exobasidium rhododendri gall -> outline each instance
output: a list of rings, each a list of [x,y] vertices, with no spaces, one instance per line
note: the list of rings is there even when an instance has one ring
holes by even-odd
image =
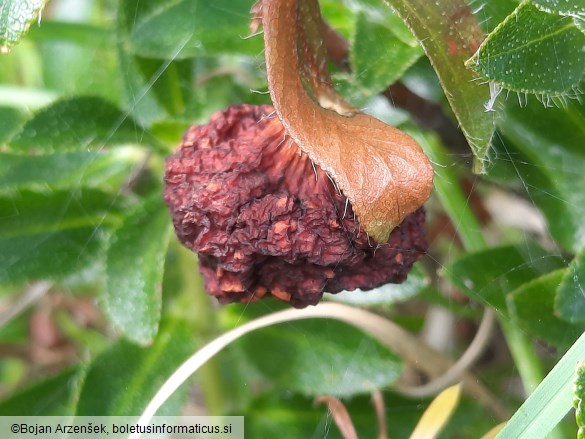
[[[353,212],[351,205],[329,176],[302,153],[286,132],[271,106],[240,105],[214,114],[208,124],[193,126],[187,131],[179,148],[166,162],[165,187],[165,200],[170,210],[177,236],[184,245],[198,254],[200,270],[204,277],[207,291],[221,302],[248,302],[271,296],[287,302],[298,308],[318,303],[324,292],[336,293],[344,290],[371,289],[383,284],[403,282],[413,264],[427,249],[424,228],[424,211],[420,209],[409,215],[391,234],[387,244],[377,245],[363,230]]]

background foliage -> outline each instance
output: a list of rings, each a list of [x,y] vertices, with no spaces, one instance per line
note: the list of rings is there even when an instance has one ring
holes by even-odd
[[[65,414],[138,415],[168,375],[195,350],[216,335],[253,318],[283,308],[277,301],[219,307],[204,293],[194,257],[178,245],[161,195],[164,157],[173,151],[189,124],[205,122],[212,113],[235,103],[268,103],[261,36],[247,38],[251,0],[85,1],[51,0],[44,9],[39,26],[36,11],[44,2],[7,0],[0,11],[1,58],[0,63],[0,389],[0,415]],[[465,21],[446,4],[465,6],[464,2],[409,2],[391,1],[397,13],[380,0],[321,0],[324,16],[348,40],[351,71],[332,66],[336,86],[352,103],[414,134],[436,163],[436,192],[428,204],[431,249],[404,284],[366,293],[342,294],[335,299],[374,309],[414,332],[430,330],[428,315],[443,311],[451,323],[439,330],[449,342],[442,350],[455,359],[465,348],[483,307],[493,308],[501,325],[475,372],[511,414],[585,330],[585,178],[585,109],[581,93],[585,63],[585,7],[579,2],[494,0],[470,2]],[[407,364],[374,339],[347,325],[320,320],[285,324],[245,336],[194,376],[190,396],[185,388],[164,406],[164,413],[244,414],[250,437],[339,437],[322,408],[313,406],[313,398],[326,393],[342,397],[361,436],[374,438],[375,418],[367,393],[383,388],[390,437],[407,437],[430,400],[402,397],[391,387]],[[499,421],[486,415],[481,404],[467,397],[460,404],[443,437],[479,437]],[[469,34],[468,17],[475,18],[488,37]],[[574,436],[576,424],[568,419],[558,430]],[[414,107],[400,98],[404,92],[421,100]],[[31,7],[16,18],[12,8],[21,3]],[[458,123],[473,147],[471,151],[454,127]],[[555,406],[562,416],[569,408],[564,400]],[[484,174],[472,175],[471,161]],[[430,22],[423,20],[426,13],[440,17]],[[31,31],[15,46],[27,26]],[[565,373],[576,364],[562,363]]]

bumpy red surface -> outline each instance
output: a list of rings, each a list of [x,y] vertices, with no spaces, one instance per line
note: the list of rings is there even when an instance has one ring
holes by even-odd
[[[165,200],[171,212],[177,236],[183,244],[199,255],[200,269],[205,279],[207,291],[222,302],[247,302],[271,295],[298,308],[318,303],[324,291],[332,293],[359,288],[366,290],[389,282],[398,283],[404,281],[412,265],[427,249],[424,231],[424,213],[421,209],[411,215],[393,231],[387,244],[380,246],[370,240],[357,221],[347,200],[336,188],[326,173],[310,161],[287,136],[272,107],[241,105],[214,114],[208,124],[190,127],[179,148],[166,162]]]

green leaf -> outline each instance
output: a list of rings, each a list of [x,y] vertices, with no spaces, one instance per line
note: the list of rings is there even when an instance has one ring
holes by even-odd
[[[15,133],[19,131],[22,125],[26,121],[26,116],[22,110],[14,107],[0,106],[0,146],[9,140]],[[1,171],[0,176],[1,178]]]
[[[156,79],[149,90],[168,114],[177,116],[182,115],[185,111],[188,99],[193,95],[193,89],[192,82],[194,77],[193,68],[193,62],[190,60],[175,60],[169,63],[169,61],[148,59],[139,57],[134,57],[134,61],[139,70],[141,75],[145,80]]]
[[[561,95],[570,92],[578,86],[585,71],[585,53],[582,49],[585,45],[585,35],[576,27],[572,17],[561,17],[541,11],[526,0],[489,35],[472,58],[468,62],[468,66],[473,67],[480,75],[506,89],[523,93],[543,94],[549,96]]]
[[[162,118],[166,115],[164,110],[162,104],[157,101],[156,96],[149,92],[156,78],[144,78],[140,69],[139,60],[120,47],[118,50],[118,56],[120,67],[120,72],[124,87],[124,101],[130,112],[141,123],[147,125],[158,119]]]
[[[124,99],[126,106],[137,120],[144,124],[150,124],[154,121],[162,118],[166,115],[163,106],[150,91],[157,78],[156,74],[153,78],[143,76],[144,70],[141,65],[150,62],[146,60],[142,60],[131,53],[127,41],[137,16],[142,15],[147,9],[156,7],[155,2],[146,2],[139,0],[128,0],[118,3],[118,12],[116,20],[118,39],[117,53],[124,92]],[[158,60],[150,60],[151,66]]]
[[[146,2],[138,0],[128,0],[119,3],[117,20],[118,46],[117,52],[122,72],[122,77],[127,105],[133,115],[144,124],[150,125],[154,122],[163,118],[168,114],[176,115],[184,113],[186,105],[193,94],[194,68],[195,64],[190,60],[179,60],[174,56],[170,56],[166,59],[155,59],[138,56],[132,52],[129,41],[134,26],[144,15],[148,15],[169,5],[162,2]]]
[[[383,25],[369,22],[364,14],[358,14],[356,21],[354,35],[352,40],[351,63],[354,77],[357,82],[368,90],[369,94],[374,95],[379,93],[398,80],[407,69],[422,56],[423,52],[418,46],[412,46],[403,42],[391,29]]]
[[[403,21],[396,15],[394,11],[385,4],[377,0],[361,0],[357,2],[353,0],[343,0],[340,3],[339,0],[322,0],[320,4],[329,22],[328,9],[334,6],[344,11],[338,11],[339,17],[335,27],[343,27],[351,24],[355,24],[354,16],[363,15],[367,21],[385,26],[390,29],[403,43],[413,47],[418,45],[418,41]],[[343,3],[343,8],[340,4]]]
[[[161,292],[165,258],[172,228],[167,210],[162,201],[162,196],[145,203],[125,219],[120,228],[114,231],[107,254],[107,278],[105,295],[103,297],[103,306],[107,315],[114,325],[129,339],[141,344],[148,344],[157,333],[162,303]]]
[[[558,288],[555,307],[560,317],[565,320],[573,323],[577,322],[581,323],[585,323],[585,290],[583,286],[585,283],[585,250],[584,250],[576,256],[569,266]]]
[[[58,93],[60,97],[70,97],[85,96],[100,97],[111,103],[120,102],[121,90],[120,73],[115,54],[107,45],[95,47],[75,42],[46,41],[35,45],[39,50],[42,78],[42,83],[44,88]],[[102,37],[96,35],[96,45]],[[109,36],[115,36],[113,31],[108,30]]]
[[[474,14],[480,23],[483,29],[488,33],[492,31],[498,25],[517,7],[521,0],[494,0],[487,2],[484,0],[469,0],[468,3]]]
[[[542,382],[516,412],[496,437],[496,439],[505,439],[509,438],[522,439],[531,439],[545,437],[565,416],[572,406],[572,389],[575,366],[579,360],[583,360],[585,349],[585,333],[583,333]]]
[[[283,389],[296,391],[308,396],[325,395],[346,396],[370,392],[375,389],[389,385],[397,379],[401,371],[402,365],[398,357],[376,341],[358,330],[345,324],[332,321],[303,321],[259,330],[244,337],[239,341],[250,359],[266,377]]]
[[[128,176],[136,165],[144,156],[144,151],[128,147],[108,151],[59,153],[35,156],[30,156],[0,153],[0,190],[15,188],[46,189],[46,188],[57,189],[102,186],[100,187],[116,190]]]
[[[193,122],[182,121],[180,120],[168,119],[158,121],[153,124],[150,129],[153,135],[165,142],[171,145],[179,145],[184,134]]]
[[[84,376],[84,371],[79,369],[69,369],[57,375],[35,383],[20,391],[14,394],[0,402],[0,413],[4,416],[64,416],[73,414],[73,406],[74,400],[77,394],[77,389]]]
[[[569,270],[561,269],[544,275],[524,284],[510,293],[510,303],[514,309],[514,316],[521,327],[532,334],[554,346],[567,347],[573,343],[585,329],[585,324],[573,325],[559,318],[554,307],[556,290],[563,277]]]
[[[42,279],[61,279],[67,275],[80,271],[97,260],[101,253],[103,238],[103,231],[95,227],[82,227],[59,232],[39,233],[32,235],[0,238],[0,283],[13,284]]]
[[[127,114],[112,104],[102,99],[93,97],[78,97],[56,102],[36,113],[34,117],[26,123],[21,131],[10,143],[11,149],[20,152],[41,151],[45,153],[75,151],[85,151],[89,149],[99,149],[107,145],[131,143],[135,144],[146,143],[157,146],[157,142]]]
[[[585,151],[582,147],[585,143],[585,105],[570,101],[562,108],[550,107],[546,108],[534,99],[521,107],[515,100],[509,99],[498,121],[498,125],[505,137],[505,144],[502,152],[505,160],[512,160],[514,170],[520,179],[521,187],[525,188],[530,198],[546,215],[551,235],[565,248],[578,252],[585,244],[585,223],[582,219],[585,212],[585,181],[581,178],[585,164]],[[516,157],[518,150],[525,157]]]
[[[84,189],[76,191],[56,191],[48,193],[23,190],[0,196],[0,238],[18,237],[81,227],[98,227],[105,224],[114,224],[120,212],[123,204],[121,199],[117,199],[108,193],[93,189]]]
[[[585,33],[585,18],[579,18],[575,17],[574,20],[576,26],[581,32]]]
[[[42,26],[32,28],[28,36],[30,40],[39,42],[56,41],[67,41],[72,42],[78,45],[84,45],[96,48],[113,47],[115,39],[113,32],[109,29],[87,23],[64,21],[50,20],[43,21]]]
[[[500,312],[507,313],[506,295],[517,288],[530,281],[554,270],[563,268],[564,264],[562,258],[548,253],[535,244],[528,242],[517,246],[512,245],[493,248],[480,252],[465,255],[456,261],[445,270],[445,274],[454,284],[471,297],[481,302],[486,302]]]
[[[585,16],[585,1],[581,0],[531,0],[536,6],[544,11],[560,15],[581,16],[581,17]]]
[[[10,48],[20,40],[28,30],[31,24],[36,21],[41,12],[47,0],[3,0],[0,6],[0,53],[4,54],[9,52]]]
[[[161,330],[150,347],[141,347],[124,340],[118,341],[94,360],[90,365],[80,396],[76,412],[77,416],[138,416],[171,373],[191,354],[195,347],[191,329],[180,319],[174,319],[161,326]],[[180,411],[182,395],[172,397],[157,414],[159,415],[177,415]]]
[[[257,55],[262,49],[262,38],[245,38],[249,33],[250,10],[254,0],[243,0],[235,2],[231,0],[216,0],[212,2],[204,0],[181,0],[163,2],[160,7],[143,10],[141,14],[136,15],[129,38],[129,46],[132,53],[145,57],[180,59],[222,53],[231,53]]]
[[[421,45],[436,71],[446,96],[475,157],[474,171],[484,173],[484,163],[494,131],[494,117],[492,112],[486,112],[484,107],[490,99],[490,91],[488,85],[478,80],[478,76],[465,66],[465,62],[475,51],[483,39],[484,34],[467,3],[463,0],[439,0],[435,1],[419,0],[389,0],[388,2],[409,27]]]
[[[117,216],[123,203],[112,198],[110,194],[94,190],[85,190],[77,192],[65,191],[56,191],[49,193],[34,192],[22,190],[8,195],[0,196],[0,270],[0,283],[16,283],[38,279],[60,279],[67,275],[78,271],[97,261],[102,247],[105,227],[116,223]]]

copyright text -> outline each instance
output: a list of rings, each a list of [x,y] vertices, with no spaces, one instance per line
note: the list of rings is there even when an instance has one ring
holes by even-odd
[[[56,439],[65,437],[75,439],[95,438],[99,437],[126,438],[131,434],[141,433],[141,438],[147,439],[151,438],[188,439],[202,438],[209,439],[244,439],[244,420],[242,416],[222,417],[154,417],[147,425],[139,425],[137,417],[0,417],[0,437],[25,439],[32,438]]]

